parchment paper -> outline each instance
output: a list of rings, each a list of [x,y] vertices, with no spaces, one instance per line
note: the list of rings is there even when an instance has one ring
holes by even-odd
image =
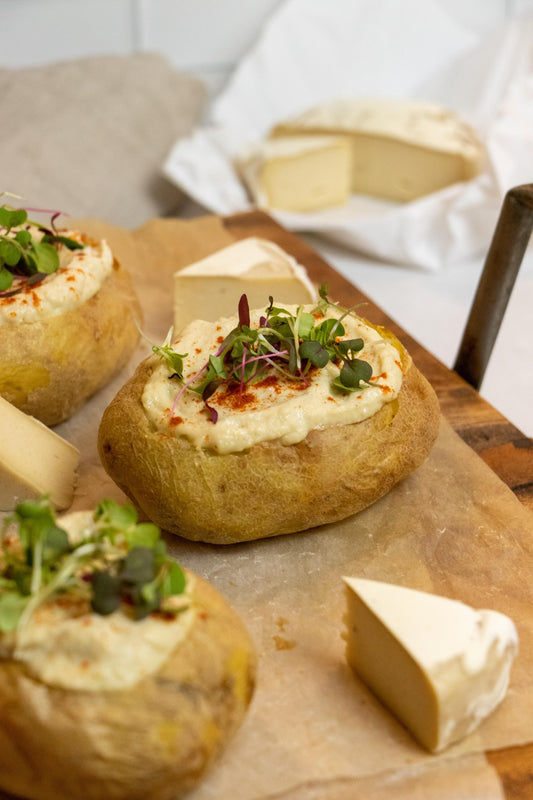
[[[484,750],[533,741],[533,516],[443,421],[437,444],[425,464],[374,506],[344,522],[302,533],[228,547],[197,544],[166,535],[170,550],[182,563],[216,584],[243,617],[255,641],[260,658],[257,690],[244,726],[191,800],[282,798],[336,800],[347,798],[502,798],[498,777],[482,755]],[[506,700],[476,733],[438,757],[425,753],[350,671],[345,662],[342,636],[344,607],[343,574],[381,579],[458,598],[476,607],[494,608],[510,615],[518,626],[520,649]],[[146,318],[144,328],[155,341],[162,341],[172,321],[172,274],[177,267],[226,245],[231,239],[216,217],[190,221],[154,220],[132,233],[93,221],[84,221],[83,227],[90,234],[106,234],[120,260],[135,274]],[[150,347],[144,342],[125,371],[69,421],[55,430],[82,449],[82,463],[73,509],[89,508],[104,497],[125,498],[103,471],[96,451],[96,433],[103,409]]]

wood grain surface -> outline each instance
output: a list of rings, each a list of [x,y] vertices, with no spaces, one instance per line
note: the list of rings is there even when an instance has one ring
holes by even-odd
[[[465,442],[483,459],[524,505],[533,511],[533,442],[484,399],[464,380],[426,350],[349,281],[337,272],[318,254],[296,235],[284,229],[265,213],[255,211],[224,218],[224,225],[235,239],[257,236],[274,241],[306,267],[312,280],[317,284],[328,283],[329,295],[345,306],[364,303],[360,313],[376,323],[383,324],[395,333],[408,349],[417,365],[433,386],[440,401],[442,413]],[[533,800],[533,743],[524,746],[491,751],[486,754],[489,761],[499,774],[505,798],[509,800]]]

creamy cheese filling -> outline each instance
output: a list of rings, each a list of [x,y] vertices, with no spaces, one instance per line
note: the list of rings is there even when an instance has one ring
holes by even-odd
[[[112,272],[114,259],[110,248],[106,241],[88,243],[83,249],[71,250],[60,243],[58,250],[60,265],[57,271],[47,276],[39,283],[26,285],[16,294],[0,296],[0,325],[20,323],[32,323],[70,310],[87,301],[99,290],[106,277]],[[79,241],[84,241],[79,233],[66,231],[62,234]],[[31,231],[34,239],[39,240],[42,235],[32,227]],[[17,287],[16,279],[10,291]]]
[[[277,376],[273,373],[253,384],[249,384],[241,391],[237,385],[230,391],[222,385],[209,399],[209,405],[218,411],[218,420],[213,424],[209,410],[199,394],[187,389],[181,392],[181,386],[163,361],[156,366],[143,391],[142,404],[152,426],[159,431],[185,437],[196,447],[209,448],[221,453],[240,452],[260,442],[278,440],[286,446],[303,440],[311,430],[358,422],[372,416],[385,404],[395,399],[400,391],[403,375],[400,353],[373,328],[353,315],[343,318],[346,339],[362,338],[365,343],[358,356],[372,366],[371,385],[358,391],[345,393],[332,387],[332,380],[339,375],[339,366],[331,362],[323,369],[314,368],[308,373],[308,383]],[[177,353],[185,354],[183,378],[186,383],[199,373],[211,354],[215,353],[225,337],[238,323],[237,318],[224,318],[214,322],[198,320],[186,327],[172,346]],[[251,312],[251,326],[257,326],[264,309]],[[286,306],[287,311],[296,314],[297,306]],[[314,306],[303,307],[310,312]]]
[[[49,685],[70,689],[91,691],[126,690],[157,671],[186,637],[197,615],[193,599],[194,577],[189,575],[184,595],[175,596],[182,609],[176,616],[153,614],[137,622],[122,609],[105,616],[92,612],[87,601],[65,595],[39,606],[15,633],[0,636],[0,658],[11,658],[23,663],[32,676]],[[58,524],[74,536],[80,535],[91,523],[91,512],[77,512],[58,520]]]

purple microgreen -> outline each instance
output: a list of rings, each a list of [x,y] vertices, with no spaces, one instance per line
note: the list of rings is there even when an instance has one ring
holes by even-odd
[[[55,224],[56,219],[60,216],[61,216],[61,212],[59,211],[55,211],[52,215],[50,223],[52,230],[57,234],[57,230]]]
[[[216,424],[218,420],[218,411],[212,405],[211,406],[207,400],[208,399],[203,398],[206,409],[209,411],[211,418],[211,423]]]
[[[372,367],[356,355],[365,346],[362,339],[342,339],[346,332],[342,320],[352,313],[354,309],[344,309],[328,300],[326,287],[321,287],[319,303],[313,314],[298,305],[296,313],[274,305],[272,296],[264,315],[260,315],[258,327],[251,328],[248,300],[245,294],[241,296],[238,306],[238,324],[226,336],[214,355],[210,355],[207,363],[184,383],[177,394],[171,412],[173,417],[179,400],[187,389],[201,395],[214,423],[220,418],[212,404],[206,402],[219,387],[233,384],[241,394],[245,387],[271,372],[290,380],[302,381],[306,387],[309,383],[308,373],[311,368],[323,370],[331,361],[339,366],[339,375],[331,384],[342,391],[364,390],[372,375]],[[315,314],[318,310],[323,317],[329,308],[336,308],[341,315],[317,321]]]
[[[64,212],[60,211],[51,209],[35,207],[31,207],[25,206],[24,209],[26,212],[42,214],[51,215],[51,225],[53,228],[53,223],[57,217],[62,216],[60,215],[67,216],[69,215]]]
[[[246,294],[243,294],[240,299],[238,305],[238,311],[239,325],[241,328],[250,326],[250,311],[248,301]]]
[[[203,397],[206,387],[211,385],[215,379],[220,383],[226,378],[226,370],[224,364],[223,356],[210,355],[208,361],[192,378],[188,380],[179,395],[183,394],[183,390],[189,388]],[[201,375],[203,380],[198,384],[195,383]]]
[[[246,348],[243,348],[243,352],[241,357],[240,370],[239,393],[242,394],[244,385],[245,377],[245,370],[247,363],[247,352]]]
[[[171,411],[171,416],[174,416],[175,411],[178,402],[181,397],[187,389],[195,390],[193,387],[194,381],[198,379],[202,374],[208,370],[208,366],[206,363],[202,368],[195,373],[195,375],[182,385],[174,400]]]

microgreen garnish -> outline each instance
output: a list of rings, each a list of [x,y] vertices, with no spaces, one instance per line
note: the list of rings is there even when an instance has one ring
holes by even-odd
[[[173,373],[171,377],[176,377],[180,380],[182,380],[183,367],[183,360],[188,354],[178,354],[172,349],[171,342],[173,329],[171,328],[163,345],[159,346],[154,344],[152,347],[152,351],[163,359],[169,368]]]
[[[69,237],[58,234],[54,224],[58,212],[53,213],[50,227],[28,220],[27,210],[22,208],[14,208],[5,204],[0,207],[0,293],[5,295],[12,287],[14,278],[18,279],[18,286],[8,294],[15,294],[30,282],[36,282],[57,271],[60,263],[58,249],[61,245],[71,250],[82,249],[85,245]],[[40,231],[41,237],[37,240],[31,231],[32,225]]]
[[[94,513],[91,524],[78,541],[71,542],[65,530],[57,525],[53,508],[47,496],[38,500],[20,503],[3,524],[0,556],[0,632],[9,632],[22,624],[42,602],[59,594],[69,594],[86,599],[96,613],[110,614],[121,606],[128,608],[135,619],[140,619],[155,611],[177,613],[177,605],[168,602],[169,597],[184,593],[186,579],[182,568],[168,555],[158,527],[150,523],[138,523],[136,510],[130,506],[122,506],[112,500],[102,500]]]
[[[363,339],[342,339],[346,332],[342,321],[355,309],[344,309],[328,300],[326,284],[320,288],[318,306],[310,312],[298,305],[295,315],[284,308],[274,306],[272,297],[257,327],[250,327],[250,312],[246,295],[241,296],[238,306],[238,325],[230,331],[218,349],[195,375],[185,383],[183,379],[183,355],[176,353],[171,346],[171,331],[162,347],[154,346],[153,351],[164,359],[172,373],[171,377],[182,383],[174,404],[187,389],[201,395],[214,423],[218,420],[218,413],[208,400],[222,383],[242,394],[249,385],[273,374],[295,381],[309,383],[308,373],[312,368],[323,369],[332,361],[339,367],[339,375],[332,380],[333,389],[346,393],[364,390],[372,379],[372,369],[369,363],[359,358],[358,354],[364,347]],[[340,316],[319,321],[316,317],[325,316],[329,308],[340,310]]]

